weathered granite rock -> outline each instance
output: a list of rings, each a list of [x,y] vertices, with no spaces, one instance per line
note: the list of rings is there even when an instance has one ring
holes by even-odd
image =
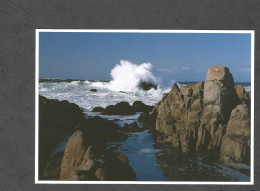
[[[136,176],[135,173],[131,167],[127,158],[122,152],[115,152],[106,150],[104,147],[101,147],[94,144],[89,144],[90,142],[86,136],[85,132],[78,130],[71,136],[67,143],[62,162],[60,176],[61,180],[120,180],[136,180]]]
[[[52,99],[48,99],[42,96],[39,96],[39,179],[43,179],[43,173],[46,165],[49,159],[51,151],[53,150],[58,143],[62,140],[65,135],[73,133],[77,129],[73,128],[85,117],[82,111],[76,104],[70,103],[67,101],[60,101]]]
[[[215,66],[208,69],[207,79],[205,83],[202,82],[180,87],[176,84],[173,85],[172,89],[169,93],[164,95],[162,99],[155,107],[158,112],[156,120],[156,129],[158,132],[157,141],[161,143],[170,142],[175,148],[179,148],[184,152],[194,152],[192,151],[206,152],[218,160],[221,152],[221,161],[230,162],[244,162],[248,160],[250,144],[250,128],[247,128],[251,122],[248,117],[250,114],[249,109],[246,109],[247,113],[238,105],[242,102],[246,108],[250,108],[250,94],[245,92],[242,86],[236,86],[234,89],[234,83],[232,75],[227,67],[221,66]]]
[[[172,142],[173,146],[181,148],[183,152],[195,151],[194,143],[196,140],[197,134],[197,130],[200,123],[200,117],[202,110],[202,99],[204,83],[202,82],[197,83],[179,88],[177,84],[173,84],[172,91],[167,94],[165,94],[163,98],[156,106],[158,113],[156,120],[156,130],[166,135],[168,141]]]
[[[207,80],[204,85],[203,100],[203,112],[201,118],[201,123],[198,132],[198,138],[196,147],[197,151],[204,151],[211,150],[213,154],[218,154],[221,144],[223,135],[225,134],[225,128],[231,112],[232,110],[239,102],[236,92],[234,88],[234,83],[232,75],[229,71],[229,69],[223,66],[215,66],[208,69]]]
[[[247,106],[244,104],[240,104],[233,110],[231,114],[230,119],[228,122],[225,136],[223,138],[222,144],[221,146],[220,161],[225,162],[236,162],[249,163],[250,157],[250,118]]]
[[[101,113],[104,115],[131,115],[135,114],[135,111],[133,107],[127,102],[120,102],[115,105],[111,105],[106,107],[104,111]]]

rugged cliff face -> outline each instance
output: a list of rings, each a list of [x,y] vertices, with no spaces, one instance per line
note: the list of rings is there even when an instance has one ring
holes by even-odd
[[[249,162],[250,138],[250,115],[249,111],[250,105],[250,95],[246,93],[242,86],[236,86],[234,89],[234,81],[232,75],[227,67],[221,66],[215,66],[208,69],[206,82],[201,82],[190,85],[179,87],[174,83],[171,92],[165,94],[161,101],[155,106],[158,113],[156,120],[156,130],[161,133],[160,141],[172,143],[173,147],[179,148],[184,152],[207,152],[217,157],[221,155],[220,159],[224,162]]]

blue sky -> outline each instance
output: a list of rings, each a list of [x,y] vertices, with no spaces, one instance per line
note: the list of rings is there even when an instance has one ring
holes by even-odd
[[[140,64],[150,62],[153,66],[152,71],[154,75],[162,79],[162,81],[205,81],[208,67],[216,65],[225,65],[229,68],[236,82],[250,82],[251,54],[251,47],[250,34],[198,34],[154,33],[150,34],[144,33],[73,33],[47,32],[40,32],[39,39],[39,72],[40,78],[62,78],[104,80],[111,80],[110,71],[122,60],[127,60],[135,64]]]

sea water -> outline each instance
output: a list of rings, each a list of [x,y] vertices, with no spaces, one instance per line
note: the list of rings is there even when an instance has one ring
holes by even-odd
[[[111,142],[107,144],[108,148],[117,151],[123,151],[127,156],[131,165],[136,173],[137,180],[142,181],[250,181],[250,166],[243,164],[222,164],[210,161],[206,157],[201,154],[194,154],[188,155],[180,152],[180,151],[167,148],[159,148],[154,141],[153,133],[147,130],[143,132],[128,133],[129,138],[123,142]],[[157,90],[152,89],[148,91],[144,91],[137,88],[130,90],[124,89],[121,91],[113,87],[110,82],[102,81],[75,80],[57,80],[43,80],[39,85],[39,94],[44,96],[50,99],[67,100],[72,103],[79,105],[84,112],[86,116],[99,116],[115,122],[122,127],[126,123],[131,123],[137,120],[140,113],[128,116],[105,116],[98,113],[90,112],[94,107],[101,106],[103,107],[123,101],[128,101],[131,105],[134,101],[138,100],[148,105],[154,105],[160,101],[164,93],[169,92],[171,87],[167,88],[158,87]],[[68,137],[67,137],[54,149],[53,154],[64,150]],[[250,83],[241,83],[247,91],[250,91]],[[179,86],[188,84],[191,82],[178,82]],[[89,91],[92,89],[97,89],[97,92]]]

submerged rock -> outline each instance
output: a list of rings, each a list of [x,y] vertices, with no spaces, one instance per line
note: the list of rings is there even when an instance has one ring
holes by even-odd
[[[157,85],[150,82],[140,82],[138,85],[139,88],[146,91],[151,90],[153,87],[153,89],[157,89]]]
[[[107,151],[104,147],[101,147],[94,144],[88,144],[91,142],[82,130],[78,130],[71,136],[67,144],[62,161],[60,176],[60,180],[103,180],[101,181],[112,180],[116,181],[123,180],[136,180],[136,176],[135,173],[131,167],[127,158],[124,153],[120,152]]]

